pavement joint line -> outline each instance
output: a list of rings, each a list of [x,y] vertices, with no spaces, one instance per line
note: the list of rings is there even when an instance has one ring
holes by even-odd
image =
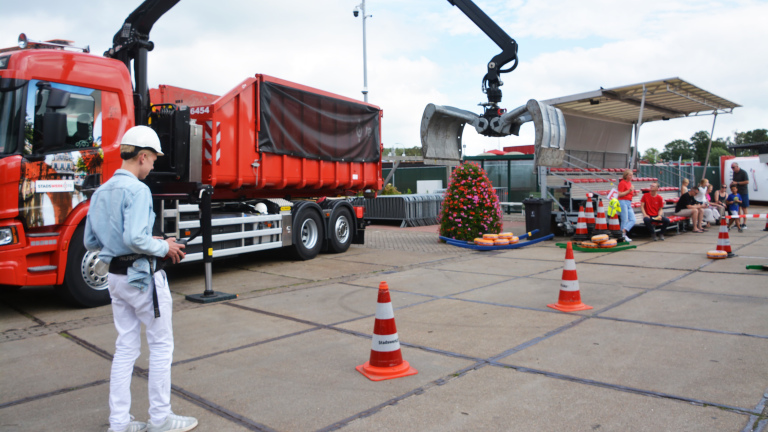
[[[709,406],[715,407],[743,415],[761,415],[753,409],[732,406],[714,402],[710,402],[698,399],[675,395],[667,393],[648,390],[615,384],[594,380],[553,372],[495,361],[489,363],[493,366],[515,369],[520,372],[541,375],[551,378],[620,391],[652,397],[675,400],[685,402],[704,407]]]
[[[437,386],[441,386],[454,379],[459,379],[471,371],[484,367],[489,365],[486,361],[479,361],[479,362],[459,370],[453,373],[437,379],[422,386],[395,397],[389,400],[353,415],[320,429],[315,432],[328,432],[337,430],[356,420],[372,416],[388,406],[394,405],[407,398],[420,395],[425,393],[430,389]]]
[[[487,359],[491,363],[498,361],[499,359],[507,357],[523,350],[537,344],[542,341],[550,338],[576,326],[589,319],[589,316],[579,316],[579,318],[564,325],[550,331],[541,336],[529,340],[501,353]]]
[[[715,293],[685,289],[677,289],[659,288],[656,290],[666,292],[675,293],[698,294],[703,295],[720,296],[740,298],[746,299],[757,300],[768,300],[768,298],[764,297],[748,295],[741,294],[723,293]]]
[[[275,432],[275,430],[263,424],[257,422],[227,409],[206,399],[175,384],[171,384],[172,391],[178,396],[229,421],[240,425],[252,431],[267,432]]]
[[[230,353],[276,341],[318,330],[322,327],[314,327],[311,328],[268,339],[263,340],[244,345],[226,349],[211,353],[175,362],[170,366],[178,366],[206,359],[220,355]]]
[[[24,398],[6,402],[4,403],[0,403],[0,409],[8,408],[9,407],[39,400],[87,388],[98,386],[109,382],[108,378],[107,379],[99,380],[88,383],[68,387],[36,395],[30,396]]]
[[[272,429],[229,411],[199,396],[187,391],[180,387],[172,384],[171,387],[173,392],[179,396],[221,417],[255,431],[272,431]],[[102,349],[66,331],[59,333],[64,337],[71,340],[82,347],[112,362],[114,356]],[[148,380],[149,372],[148,370],[134,365],[134,376]],[[46,397],[56,395],[54,394],[46,394]],[[109,382],[109,380],[103,380],[102,381]]]
[[[709,329],[668,324],[625,319],[615,317],[593,316],[591,318],[621,322],[654,326],[668,328],[696,331],[702,332],[735,336],[751,337],[761,339],[768,339],[768,335],[761,335],[739,332],[735,332],[724,330]]]
[[[762,431],[764,427],[768,424],[768,406],[766,406],[766,399],[768,399],[768,390],[765,391],[759,403],[756,405],[755,410],[760,412],[760,415],[756,415],[750,416],[748,423],[742,431],[745,432]],[[762,426],[760,425],[762,422]]]

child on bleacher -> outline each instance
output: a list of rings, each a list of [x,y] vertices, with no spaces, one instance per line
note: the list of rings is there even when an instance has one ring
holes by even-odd
[[[739,209],[741,201],[741,197],[738,193],[738,186],[735,184],[731,184],[731,194],[727,197],[726,202],[730,215],[736,218],[731,218],[728,223],[728,229],[730,230],[732,225],[735,220],[739,232],[742,232],[741,222],[738,218],[739,214]]]

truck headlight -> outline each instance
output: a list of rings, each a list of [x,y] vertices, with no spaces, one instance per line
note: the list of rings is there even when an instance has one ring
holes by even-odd
[[[16,227],[10,226],[12,227],[0,227],[0,246],[6,245],[13,244],[18,242],[18,236],[16,231]]]

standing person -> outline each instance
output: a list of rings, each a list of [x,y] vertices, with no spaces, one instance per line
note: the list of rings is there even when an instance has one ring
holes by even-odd
[[[689,192],[681,196],[675,207],[675,216],[687,217],[691,218],[691,222],[693,227],[693,232],[700,233],[707,231],[709,231],[702,228],[703,210],[695,199],[696,189],[692,187]]]
[[[618,199],[621,208],[620,219],[622,232],[624,237],[624,241],[629,242],[633,241],[627,235],[634,225],[636,220],[634,212],[631,205],[633,194],[635,190],[631,182],[633,178],[633,173],[631,169],[624,170],[624,172],[618,186]]]
[[[651,233],[653,241],[657,241],[657,236],[653,222],[661,222],[661,231],[658,238],[663,241],[665,240],[664,234],[670,224],[670,220],[661,214],[664,204],[664,199],[658,194],[659,186],[656,182],[650,184],[650,191],[642,196],[641,201],[641,209],[643,216],[643,220],[645,225]]]
[[[99,258],[109,265],[109,290],[112,301],[113,317],[118,336],[111,370],[109,403],[110,409],[110,432],[173,431],[188,431],[197,426],[197,419],[172,414],[170,403],[172,351],[174,346],[172,324],[172,300],[164,270],[154,271],[157,258],[164,257],[175,263],[184,258],[183,245],[177,244],[174,238],[163,240],[151,236],[155,218],[150,189],[141,181],[150,173],[158,156],[163,156],[158,136],[150,127],[137,126],[128,130],[121,141],[120,154],[123,161],[121,168],[93,194],[86,222],[84,243],[89,251],[99,251]],[[149,423],[134,421],[130,413],[131,400],[130,385],[135,361],[140,353],[142,323],[145,327],[150,354],[148,386],[149,400]]]
[[[728,229],[730,229],[735,220],[739,232],[742,232],[742,227],[740,221],[738,217],[740,214],[740,206],[741,198],[738,192],[738,185],[734,184],[731,184],[731,189],[732,193],[727,197],[726,203],[728,206],[729,212],[732,217],[728,223]]]
[[[739,211],[739,215],[746,215],[749,204],[748,188],[749,182],[749,178],[747,172],[739,168],[739,164],[735,162],[731,165],[733,172],[733,181],[738,187],[738,193],[741,199]],[[740,229],[746,229],[745,217],[743,220],[739,220],[740,225]]]

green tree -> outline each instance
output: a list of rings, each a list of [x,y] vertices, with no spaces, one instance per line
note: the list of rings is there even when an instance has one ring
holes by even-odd
[[[708,150],[710,136],[708,132],[704,131],[699,131],[692,136],[690,140],[694,153],[694,160],[703,164]],[[730,139],[725,140],[721,138],[712,139],[710,154],[710,161],[712,160],[711,155],[716,149],[721,150],[728,154],[727,144]]]
[[[719,166],[720,156],[731,155],[731,153],[729,150],[721,148],[714,148],[714,142],[713,144],[713,148],[711,151],[709,161],[709,166]]]
[[[663,160],[670,161],[677,161],[681,156],[683,160],[690,160],[694,155],[693,147],[691,143],[685,140],[677,139],[665,145],[664,151],[660,153],[659,157]]]
[[[658,162],[660,153],[658,149],[654,148],[650,148],[644,152],[642,159],[647,162],[651,164],[654,164]]]
[[[734,143],[737,144],[746,144],[764,142],[768,142],[768,130],[764,129],[755,129],[755,130],[744,132],[736,132]],[[749,156],[758,154],[756,149],[734,149],[735,156]]]

